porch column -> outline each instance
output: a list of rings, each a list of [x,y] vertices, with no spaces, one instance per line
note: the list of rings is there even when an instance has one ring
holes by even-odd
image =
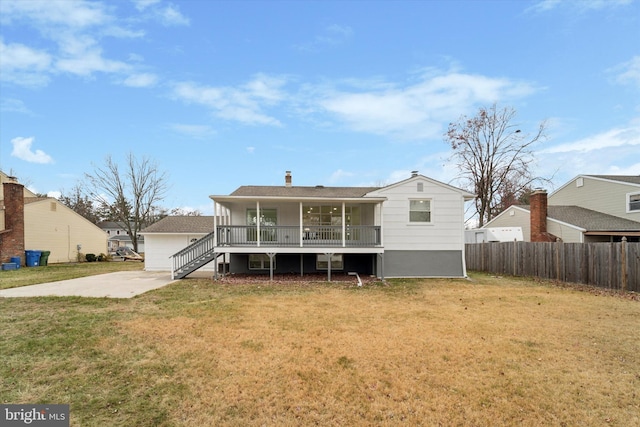
[[[341,211],[342,219],[342,247],[346,247],[346,213],[345,202],[342,202],[342,213]]]
[[[384,272],[384,254],[380,253],[382,254],[378,254],[380,262],[380,271],[381,279],[382,281],[386,280],[383,278],[385,277]]]
[[[383,248],[384,246],[384,213],[383,209],[382,202],[379,202],[377,205],[379,211],[380,231],[380,244]]]
[[[218,208],[216,203],[214,199],[213,201],[213,207],[214,217],[213,221],[214,241],[214,247],[218,246],[217,220],[218,215],[217,214],[217,210]]]
[[[269,258],[270,262],[270,281],[273,281],[273,261],[276,254],[271,252],[266,254]]]
[[[301,253],[300,256],[300,273],[301,277],[303,277],[304,263],[304,254]]]
[[[304,216],[303,211],[303,206],[302,202],[299,202],[299,235],[300,247],[303,247],[303,237],[304,237],[303,220]]]
[[[256,229],[257,233],[256,240],[257,247],[261,247],[260,230],[260,203],[258,200],[256,203]]]
[[[323,254],[326,255],[328,259],[328,281],[331,282],[331,265],[332,257],[334,253],[327,253]]]
[[[213,254],[214,256],[214,265],[215,263],[214,272],[214,280],[217,281],[218,279],[218,275],[217,260],[217,256],[215,250]]]

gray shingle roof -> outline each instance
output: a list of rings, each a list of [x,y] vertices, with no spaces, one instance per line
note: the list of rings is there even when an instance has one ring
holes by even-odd
[[[550,205],[548,208],[548,217],[569,224],[571,224],[589,231],[640,231],[640,222],[630,220],[610,215],[576,206],[562,206]],[[531,206],[521,206],[529,211]]]
[[[142,233],[209,233],[213,231],[214,221],[214,216],[168,216],[142,230]]]
[[[229,196],[267,197],[300,197],[313,198],[357,198],[362,197],[371,191],[378,190],[378,187],[332,187],[318,186],[314,187],[308,186],[293,186],[289,187],[283,186],[241,186]]]

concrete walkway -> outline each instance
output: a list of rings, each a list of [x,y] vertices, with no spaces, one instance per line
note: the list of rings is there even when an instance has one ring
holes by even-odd
[[[0,297],[26,297],[49,296],[71,296],[94,297],[123,298],[129,298],[166,285],[173,282],[170,272],[124,271],[91,276],[80,278],[0,290]]]

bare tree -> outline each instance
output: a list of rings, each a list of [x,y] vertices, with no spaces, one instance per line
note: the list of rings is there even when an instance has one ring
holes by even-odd
[[[97,225],[101,220],[98,210],[89,196],[85,193],[80,185],[76,184],[69,192],[62,191],[59,200],[60,202],[88,220]]]
[[[109,215],[112,220],[122,223],[123,229],[127,232],[131,239],[134,251],[138,252],[138,233],[146,226],[151,223],[152,215],[156,208],[156,204],[162,200],[167,190],[167,174],[159,171],[157,165],[145,156],[139,160],[131,153],[127,156],[126,163],[121,171],[119,165],[113,161],[111,157],[107,156],[103,166],[95,166],[93,174],[85,174],[91,188],[91,195]]]
[[[546,121],[541,122],[535,132],[529,134],[521,130],[519,125],[513,123],[517,111],[511,107],[499,108],[494,104],[489,108],[481,107],[476,115],[470,118],[463,116],[456,123],[450,123],[445,139],[454,151],[452,157],[460,171],[459,177],[467,188],[476,194],[475,206],[480,227],[489,221],[507,207],[507,203],[520,199],[528,192],[534,183],[547,180],[532,175],[531,166],[534,159],[533,146],[546,137]]]

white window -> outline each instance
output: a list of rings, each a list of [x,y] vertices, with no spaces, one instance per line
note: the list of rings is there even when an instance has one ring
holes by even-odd
[[[333,254],[331,257],[331,270],[343,270],[343,254]],[[321,270],[328,270],[328,256],[323,254],[318,254],[316,262],[316,269]]]
[[[640,212],[640,193],[637,193],[633,194],[631,193],[627,195],[628,202],[627,205],[627,211],[630,212]]]
[[[431,200],[427,199],[423,199],[419,200],[410,200],[409,215],[409,221],[412,223],[431,223]]]
[[[249,254],[249,270],[270,270],[270,259],[268,255],[264,254]],[[275,271],[276,265],[276,259],[274,255],[273,262],[273,267]]]

